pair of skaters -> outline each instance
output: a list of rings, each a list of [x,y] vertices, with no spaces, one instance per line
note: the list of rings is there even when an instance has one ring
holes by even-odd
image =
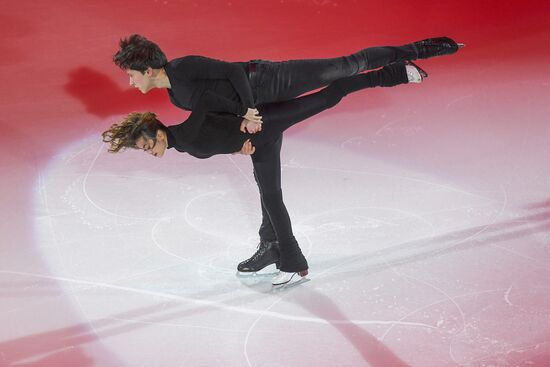
[[[283,132],[293,125],[336,105],[347,94],[368,88],[378,87],[391,87],[402,84],[422,82],[427,73],[411,61],[452,54],[464,46],[447,37],[431,38],[401,46],[370,47],[350,55],[335,58],[296,60],[277,62],[258,60],[243,62],[227,62],[199,56],[188,56],[168,61],[159,46],[142,36],[136,34],[120,40],[120,48],[113,57],[114,62],[129,75],[130,85],[145,93],[155,88],[166,89],[171,102],[178,107],[192,112],[187,120],[177,125],[166,126],[151,112],[133,112],[103,133],[103,140],[110,144],[109,151],[113,153],[129,148],[140,149],[160,159],[169,148],[203,159],[218,154],[242,153],[251,156],[255,179],[259,187],[262,215],[257,251],[248,259],[238,264],[238,272],[255,272],[275,263],[280,272],[271,280],[273,285],[286,284],[296,276],[305,276],[308,272],[308,264],[293,234],[290,218],[282,198],[280,156]],[[320,91],[304,96],[300,95],[323,87]]]

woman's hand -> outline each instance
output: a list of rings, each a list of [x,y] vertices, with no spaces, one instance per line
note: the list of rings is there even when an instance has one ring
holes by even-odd
[[[262,122],[251,121],[246,119],[243,119],[240,126],[240,131],[244,133],[249,132],[247,133],[254,134],[262,130]]]
[[[255,109],[248,108],[246,113],[243,117],[246,119],[250,121],[262,123],[262,116],[260,115],[258,110],[254,108]]]
[[[240,151],[234,153],[236,154],[251,155],[255,152],[255,148],[252,144],[250,140],[251,139],[249,139],[244,142],[243,146]]]

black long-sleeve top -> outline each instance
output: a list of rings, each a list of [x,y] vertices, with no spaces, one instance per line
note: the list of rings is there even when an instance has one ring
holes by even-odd
[[[239,103],[215,94],[210,91],[206,91],[200,97],[188,119],[182,123],[167,127],[168,148],[174,148],[181,152],[186,152],[197,158],[208,158],[216,154],[226,154],[240,151],[245,141],[250,138],[251,134],[240,132],[240,125],[244,118],[237,116],[236,111],[241,107]]]
[[[247,62],[227,62],[200,56],[188,56],[171,60],[164,68],[171,85],[168,91],[171,102],[178,107],[188,110],[196,110],[201,97],[207,90],[214,93],[209,99],[210,111],[223,111],[226,106],[226,99],[237,103],[231,112],[241,116],[246,114],[248,108],[255,108],[254,100],[248,77]],[[220,99],[215,96],[224,97]]]

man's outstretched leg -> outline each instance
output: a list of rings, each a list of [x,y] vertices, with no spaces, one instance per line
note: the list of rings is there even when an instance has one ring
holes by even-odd
[[[323,59],[316,59],[294,60],[280,62],[258,61],[256,68],[257,72],[251,79],[251,84],[258,104],[289,100],[305,93],[325,86],[339,79],[355,75],[362,72],[392,64],[409,60],[423,59],[455,53],[459,48],[459,44],[447,37],[441,37],[427,39],[401,46],[370,47],[350,55],[335,58]]]

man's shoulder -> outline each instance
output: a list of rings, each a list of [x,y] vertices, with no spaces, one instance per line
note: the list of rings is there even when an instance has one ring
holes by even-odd
[[[167,63],[173,66],[174,66],[182,64],[191,63],[210,60],[218,60],[213,58],[200,55],[187,55],[185,56],[173,59]]]
[[[200,67],[201,61],[205,57],[197,55],[190,55],[181,57],[170,60],[165,66],[165,69],[168,74],[169,78],[184,79],[193,74],[197,67]]]

